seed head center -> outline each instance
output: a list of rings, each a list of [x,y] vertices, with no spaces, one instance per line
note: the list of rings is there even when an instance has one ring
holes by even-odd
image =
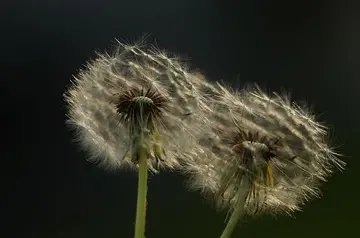
[[[144,96],[137,96],[133,98],[132,97],[131,101],[143,104],[154,104],[154,102],[151,98]]]
[[[265,151],[269,150],[268,146],[265,144],[257,142],[245,141],[243,143],[244,148],[246,148],[250,150],[255,152],[256,151]]]
[[[267,157],[266,154],[269,153],[269,147],[265,144],[260,142],[248,141],[244,141],[239,144],[238,144],[233,147],[233,151],[236,153],[238,153],[242,156],[246,155],[245,154],[251,157],[252,158],[262,158]]]

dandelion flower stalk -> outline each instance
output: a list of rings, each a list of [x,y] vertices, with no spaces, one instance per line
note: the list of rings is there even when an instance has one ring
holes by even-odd
[[[235,228],[239,221],[239,220],[244,213],[244,209],[246,199],[248,195],[250,188],[250,184],[248,180],[243,178],[242,183],[242,187],[243,188],[238,191],[238,200],[235,206],[231,216],[221,236],[221,238],[230,238]]]
[[[145,233],[146,221],[146,200],[147,192],[148,160],[147,155],[150,154],[150,149],[151,141],[158,138],[158,131],[157,131],[155,119],[161,115],[161,110],[164,109],[166,101],[162,95],[151,89],[145,90],[128,89],[130,90],[120,94],[115,102],[117,106],[117,112],[120,114],[123,121],[129,123],[130,135],[132,138],[132,148],[134,148],[132,161],[138,164],[138,188],[136,213],[135,234],[135,238],[143,238]]]
[[[138,153],[139,161],[138,182],[137,206],[136,211],[135,235],[135,238],[143,238],[145,233],[146,215],[146,211],[147,183],[148,170],[147,165],[147,160],[145,148],[141,147],[140,146]]]

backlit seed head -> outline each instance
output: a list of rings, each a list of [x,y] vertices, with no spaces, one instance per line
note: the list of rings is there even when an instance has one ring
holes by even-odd
[[[247,89],[238,93],[233,93],[219,85],[222,95],[215,100],[215,108],[206,125],[203,125],[204,134],[200,134],[198,147],[194,147],[192,154],[193,162],[186,167],[192,176],[190,185],[194,188],[202,190],[206,195],[216,200],[219,207],[228,207],[233,208],[239,199],[238,195],[243,179],[249,180],[251,185],[245,204],[246,214],[253,215],[265,212],[276,214],[284,212],[289,213],[300,209],[307,200],[320,195],[319,185],[337,168],[342,170],[345,164],[339,159],[339,155],[330,148],[327,141],[327,128],[314,120],[314,116],[309,112],[290,102],[288,98],[274,94],[270,96],[258,89]]]
[[[128,45],[119,42],[113,53],[98,54],[96,58],[88,63],[75,78],[72,84],[65,94],[65,98],[68,105],[68,122],[75,130],[77,134],[76,138],[85,150],[89,152],[90,156],[89,160],[107,169],[114,169],[124,166],[137,167],[136,152],[139,146],[146,147],[148,154],[149,168],[156,172],[160,167],[173,168],[179,166],[179,159],[186,149],[190,148],[194,129],[197,122],[195,116],[200,112],[201,105],[206,105],[195,87],[203,82],[198,73],[189,71],[178,59],[169,57],[159,49],[142,47],[138,44]],[[192,82],[198,83],[194,86]]]

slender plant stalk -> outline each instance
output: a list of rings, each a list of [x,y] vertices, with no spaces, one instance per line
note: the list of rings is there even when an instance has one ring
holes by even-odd
[[[147,164],[146,149],[145,147],[141,145],[138,151],[139,159],[138,180],[137,210],[136,215],[135,234],[135,238],[144,238],[145,236],[146,211],[146,207],[147,185],[147,175],[148,177]]]
[[[249,183],[248,179],[244,178],[242,181],[242,185],[241,188],[243,189],[239,189],[238,200],[233,211],[231,216],[221,236],[221,238],[230,238],[240,218],[243,214],[244,210],[244,205],[249,192],[250,183]]]

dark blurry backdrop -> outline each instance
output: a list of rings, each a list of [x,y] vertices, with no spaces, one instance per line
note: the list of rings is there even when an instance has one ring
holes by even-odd
[[[304,212],[295,213],[296,218],[281,216],[276,219],[267,217],[242,222],[233,237],[251,238],[262,237],[276,238],[283,237],[360,237],[359,178],[359,152],[360,58],[360,11],[359,2],[302,0],[285,1],[275,0],[251,1],[231,0],[130,0],[126,1],[92,0],[5,1],[0,2],[1,134],[3,151],[1,169],[1,188],[3,192],[0,212],[3,237],[128,238],[133,236],[137,175],[129,172],[107,173],[87,162],[84,154],[71,142],[72,136],[64,125],[65,113],[62,95],[72,76],[90,58],[95,56],[94,50],[103,51],[109,47],[114,39],[135,40],[146,34],[151,34],[147,41],[191,60],[193,68],[199,68],[211,80],[223,80],[238,88],[248,82],[256,82],[269,90],[278,91],[285,89],[291,92],[295,101],[308,101],[332,130],[332,139],[349,164],[345,173],[338,173],[323,187],[324,197],[313,201],[304,207]],[[163,173],[150,179],[148,203],[147,238],[219,237],[224,226],[225,213],[217,213],[198,193],[188,193],[184,185],[184,178],[179,175]]]

